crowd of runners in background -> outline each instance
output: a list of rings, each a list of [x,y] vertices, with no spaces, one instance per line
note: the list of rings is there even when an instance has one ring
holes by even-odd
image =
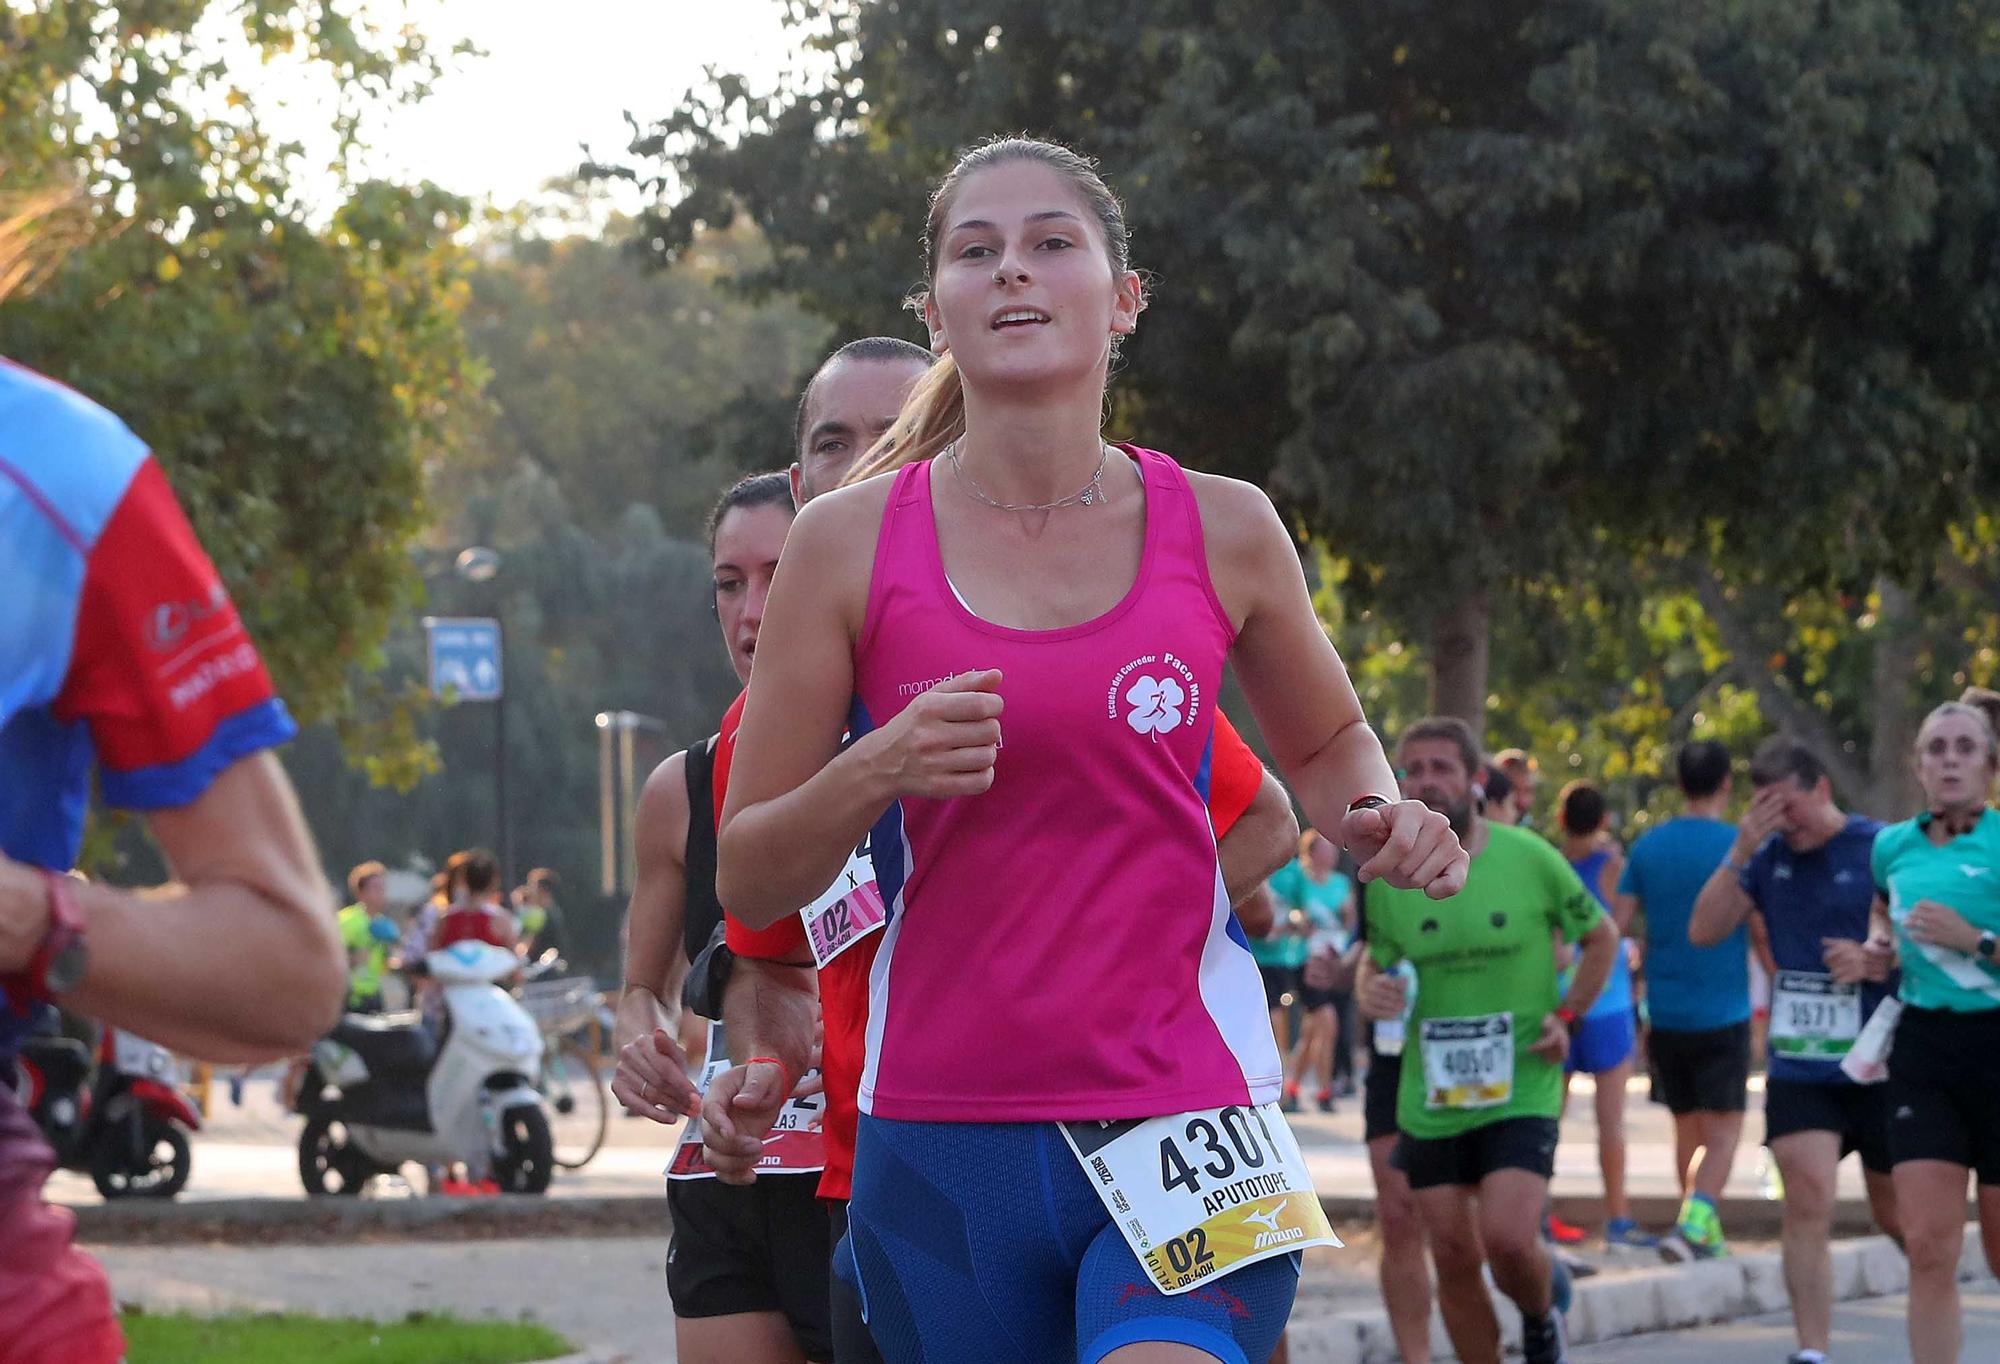
[[[1843,1067],[1894,984],[1890,903],[1901,904],[1906,945],[1930,948],[1917,934],[1960,931],[1926,908],[1876,847],[1895,830],[1836,808],[1826,774],[1805,746],[1781,735],[1761,744],[1747,766],[1753,795],[1738,819],[1731,753],[1713,741],[1687,742],[1673,757],[1681,808],[1625,846],[1601,790],[1580,779],[1555,792],[1537,829],[1539,764],[1519,749],[1485,756],[1463,723],[1435,718],[1408,727],[1395,753],[1403,793],[1446,816],[1473,857],[1465,890],[1444,903],[1356,878],[1354,860],[1312,828],[1298,834],[1270,875],[1231,888],[1284,1065],[1281,1108],[1331,1111],[1359,1096],[1378,1191],[1382,1295],[1405,1360],[1429,1359],[1434,1301],[1460,1359],[1497,1358],[1500,1336],[1484,1285],[1487,1277],[1521,1308],[1531,1359],[1561,1359],[1560,1315],[1574,1263],[1559,1250],[1588,1236],[1546,1212],[1558,1121],[1578,1072],[1589,1075],[1603,1183],[1602,1240],[1686,1261],[1729,1254],[1721,1213],[1757,1071],[1763,1070],[1771,1189],[1782,1190],[1785,1264],[1803,1364],[1827,1358],[1835,1168],[1858,1153],[1876,1222],[1909,1249],[1918,1294],[1943,1309],[1956,1291],[1958,1212],[1921,1230],[1897,1214],[1892,1167],[1939,1184],[1979,1171],[1984,1225],[1995,1228],[1990,1146],[2000,1122],[1977,1087],[1933,1077],[1922,1112],[1946,1117],[1943,1134],[1907,1117],[1901,1145],[1891,1139],[1898,1087],[1878,1082],[1889,1058]],[[680,956],[660,950],[626,984],[645,1004],[624,1034],[621,1097],[637,1111],[672,1122],[701,1103],[671,1045],[676,973],[735,942],[734,971],[808,989],[815,965],[828,1012],[824,1061],[830,1136],[820,1188],[841,1234],[876,924],[822,945],[811,923],[776,949],[705,927]],[[926,362],[878,338],[837,351],[808,389],[801,411],[799,459],[790,480],[746,481],[720,503],[714,525],[718,616],[746,678],[796,496],[803,501],[883,428]],[[690,1359],[763,1344],[769,1358],[877,1358],[852,1273],[800,1304],[798,1262],[716,1234],[731,1250],[705,1248],[701,1220],[679,1217],[669,1280]],[[1917,759],[1930,803],[1986,839],[1996,832],[1978,810],[1994,771],[1989,712],[1950,704],[1926,721]],[[1672,1115],[1682,1208],[1670,1226],[1641,1228],[1628,1212],[1624,1116],[1637,1074]],[[1913,1326],[1923,1361],[1953,1359],[1946,1309]],[[1296,825],[1270,819],[1266,792],[1254,849],[1268,867]],[[709,1134],[715,1170],[741,1178],[760,1146],[753,1136],[731,1151]],[[691,897],[712,888],[712,862],[680,856],[673,883]],[[1975,891],[1993,850],[1959,838]],[[707,841],[681,794],[674,818],[688,844]],[[1970,922],[2000,922],[2000,909],[1960,895]],[[1227,869],[1235,807],[1214,817]],[[706,1009],[725,1013],[727,988],[707,983]],[[732,1114],[711,1088],[708,1114],[725,1128]],[[758,506],[770,509],[761,544],[749,536]],[[755,1065],[727,1072],[738,1088],[755,1084]],[[747,1029],[739,1060],[766,1049]],[[1964,956],[1982,960],[1976,932]]]

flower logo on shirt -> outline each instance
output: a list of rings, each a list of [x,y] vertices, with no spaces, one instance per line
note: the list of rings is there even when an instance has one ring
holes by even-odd
[[[1180,684],[1171,677],[1157,679],[1141,675],[1124,695],[1128,706],[1127,722],[1136,733],[1158,736],[1170,732],[1183,722],[1182,708],[1187,696]]]
[[[1195,726],[1202,719],[1203,685],[1190,664],[1172,651],[1161,650],[1132,658],[1112,676],[1104,694],[1105,716],[1113,724],[1122,720],[1134,733],[1152,738]]]

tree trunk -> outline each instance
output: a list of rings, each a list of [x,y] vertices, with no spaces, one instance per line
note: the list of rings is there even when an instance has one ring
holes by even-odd
[[[1920,644],[1919,624],[1909,593],[1885,577],[1877,580],[1878,615],[1872,689],[1873,728],[1869,748],[1869,781],[1861,812],[1889,820],[1904,819],[1919,806],[1920,796],[1912,759],[1920,719],[1912,696]]]
[[[1433,618],[1431,632],[1432,678],[1431,713],[1457,717],[1471,725],[1475,737],[1482,738],[1489,667],[1491,616],[1490,602],[1484,590],[1474,591],[1445,607]]]

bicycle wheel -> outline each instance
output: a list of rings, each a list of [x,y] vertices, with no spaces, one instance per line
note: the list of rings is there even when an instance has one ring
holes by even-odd
[[[607,1132],[609,1106],[605,1088],[596,1066],[583,1048],[572,1040],[551,1046],[544,1052],[540,1088],[548,1106],[552,1123],[554,1163],[567,1170],[581,1169],[601,1149]]]

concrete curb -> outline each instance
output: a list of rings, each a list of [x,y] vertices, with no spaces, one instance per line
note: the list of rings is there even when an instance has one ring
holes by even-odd
[[[1778,1253],[1764,1252],[1578,1282],[1568,1320],[1571,1344],[1593,1344],[1653,1332],[1682,1329],[1789,1310]],[[1363,1309],[1293,1326],[1288,1334],[1292,1356],[1300,1364],[1393,1364],[1399,1357],[1383,1311]],[[1836,1302],[1900,1293],[1908,1284],[1907,1264],[1900,1250],[1884,1236],[1834,1244],[1832,1256]],[[1987,1271],[1976,1225],[1967,1229],[1960,1269],[1962,1281],[1982,1277]],[[1519,1315],[1510,1302],[1494,1294],[1507,1350],[1519,1349]],[[1440,1319],[1432,1314],[1433,1358],[1454,1359]]]
[[[516,1237],[667,1232],[664,1194],[568,1198],[515,1195],[476,1199],[422,1198],[259,1198],[158,1202],[143,1200],[75,1206],[80,1240],[100,1244],[251,1237],[268,1242],[384,1237],[425,1240],[426,1235]],[[1755,1198],[1730,1198],[1718,1208],[1733,1236],[1776,1236],[1783,1204]],[[1375,1199],[1366,1194],[1327,1194],[1319,1199],[1335,1226],[1373,1222]],[[1552,1206],[1559,1217],[1588,1229],[1602,1226],[1600,1199],[1559,1195]],[[1642,1226],[1668,1227],[1677,1215],[1678,1201],[1661,1197],[1634,1197],[1631,1213]],[[1836,1206],[1834,1233],[1851,1236],[1873,1229],[1866,1202],[1846,1199]]]
[[[87,1244],[248,1240],[266,1244],[385,1238],[420,1240],[442,1232],[442,1237],[519,1238],[632,1234],[669,1231],[667,1204],[662,1195],[554,1199],[529,1195],[504,1195],[474,1199],[442,1198],[370,1199],[363,1198],[245,1199],[186,1202],[129,1201],[76,1207],[77,1239]]]

